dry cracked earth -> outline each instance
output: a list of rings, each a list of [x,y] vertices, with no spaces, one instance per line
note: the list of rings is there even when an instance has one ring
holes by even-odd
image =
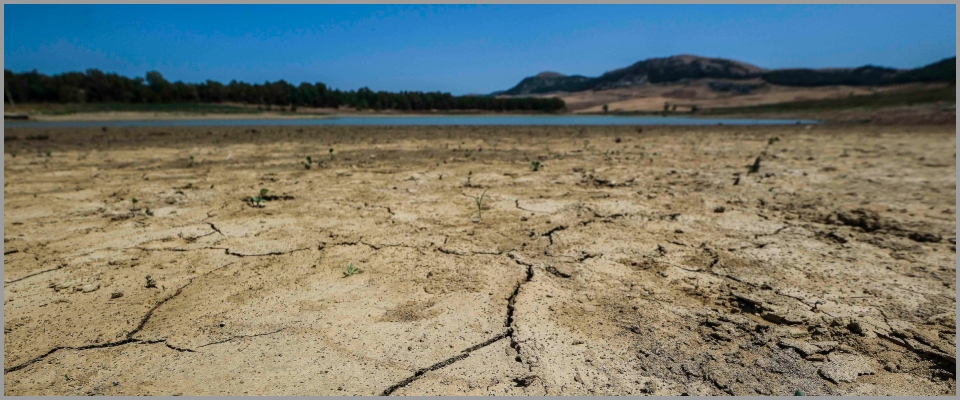
[[[4,175],[4,395],[759,395],[955,395],[956,290],[955,243],[956,158],[954,126],[822,126],[808,127],[306,127],[5,129]],[[262,207],[247,200],[268,188]],[[346,275],[349,263],[360,272]],[[475,199],[485,192],[480,211]]]

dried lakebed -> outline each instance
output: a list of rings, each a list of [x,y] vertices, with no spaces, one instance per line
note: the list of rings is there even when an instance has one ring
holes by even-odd
[[[956,394],[955,127],[820,126],[598,127],[211,127],[9,128],[5,129],[4,268],[4,395],[487,395],[790,395],[799,390],[807,394],[910,395]],[[249,200],[268,188],[262,208]],[[480,220],[474,199],[486,190]],[[360,272],[345,273],[351,262]]]

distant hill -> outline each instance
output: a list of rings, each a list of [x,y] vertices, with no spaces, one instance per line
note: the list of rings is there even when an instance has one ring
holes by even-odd
[[[893,78],[896,83],[921,82],[932,82],[951,81],[955,82],[956,78],[956,57],[951,57],[917,69],[906,71]]]
[[[956,56],[917,69],[901,70],[876,66],[865,66],[857,68],[815,69],[787,69],[767,70],[760,67],[734,60],[702,57],[693,55],[680,55],[665,58],[654,58],[641,61],[627,67],[607,72],[596,78],[592,78],[579,75],[567,76],[554,72],[546,72],[527,78],[508,90],[494,93],[494,95],[523,95],[608,89],[662,83],[668,83],[699,79],[736,80],[759,80],[771,84],[787,86],[829,86],[838,85],[867,86],[904,83],[954,81],[956,73]]]
[[[553,92],[572,92],[586,90],[590,90],[592,78],[577,75],[573,76],[567,76],[553,72],[544,72],[534,76],[525,78],[515,86],[507,91],[499,92],[496,94],[523,95]]]
[[[666,83],[679,81],[685,79],[700,79],[704,78],[725,79],[747,79],[759,77],[764,70],[758,67],[738,61],[716,58],[708,58],[689,55],[679,55],[666,58],[654,58],[638,62],[628,67],[608,72],[593,80],[591,90],[599,90],[648,83]]]

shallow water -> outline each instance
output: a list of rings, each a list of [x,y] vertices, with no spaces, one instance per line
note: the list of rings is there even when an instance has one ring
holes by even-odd
[[[41,122],[19,121],[5,121],[4,126],[10,128],[33,127],[42,128],[65,127],[150,127],[215,126],[293,126],[338,125],[370,126],[393,125],[412,126],[419,125],[442,126],[485,125],[660,125],[773,125],[810,124],[818,122],[811,120],[737,119],[640,116],[527,116],[520,115],[500,116],[461,116],[405,116],[387,117],[373,116],[316,118],[318,119],[233,119],[211,120],[207,119],[161,120],[89,121],[51,121]]]

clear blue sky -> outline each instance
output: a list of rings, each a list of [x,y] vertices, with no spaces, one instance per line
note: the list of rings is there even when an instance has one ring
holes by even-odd
[[[18,72],[34,70],[50,74],[94,68],[131,77],[156,69],[169,79],[196,83],[208,79],[226,82],[232,79],[259,83],[284,79],[295,84],[318,81],[340,89],[448,91],[456,94],[483,93],[510,88],[523,78],[546,70],[593,76],[651,57],[690,54],[736,59],[767,68],[796,67],[851,67],[869,64],[901,68],[918,67],[956,54],[956,5],[490,5],[482,6],[296,5],[4,5],[4,68]]]

